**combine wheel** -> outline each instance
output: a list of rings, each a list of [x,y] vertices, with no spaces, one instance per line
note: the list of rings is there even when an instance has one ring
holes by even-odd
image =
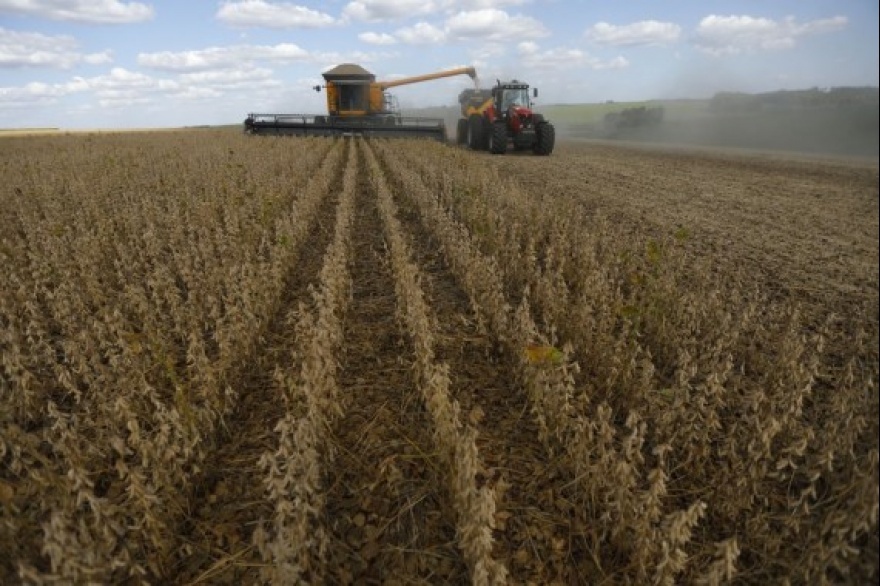
[[[491,133],[489,137],[489,149],[492,154],[503,154],[506,152],[508,139],[506,126],[503,121],[496,121],[491,128]]]
[[[470,149],[475,150],[481,150],[485,149],[486,135],[484,123],[481,116],[475,114],[468,117],[467,130],[467,144]]]
[[[553,125],[547,122],[542,122],[536,126],[536,138],[533,151],[536,155],[550,155],[554,149],[555,143],[555,129]]]
[[[457,122],[456,133],[456,143],[460,145],[467,143],[468,133],[468,120],[464,118],[460,118]]]

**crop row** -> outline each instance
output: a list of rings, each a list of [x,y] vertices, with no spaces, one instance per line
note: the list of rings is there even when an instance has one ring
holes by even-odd
[[[394,560],[412,576],[461,575],[480,585],[533,580],[654,583],[856,582],[877,573],[878,452],[876,327],[852,325],[845,340],[833,316],[805,310],[736,266],[715,264],[685,227],[660,235],[596,208],[584,190],[531,192],[472,152],[421,141],[250,138],[221,134],[42,138],[3,143],[5,185],[0,208],[0,549],[0,577],[31,582],[159,582],[235,571],[237,579],[282,583],[371,580]],[[255,474],[255,491],[233,493],[255,500],[212,511],[225,479]],[[257,402],[270,402],[271,425],[245,415]],[[484,412],[522,404],[524,421]],[[375,345],[356,346],[349,336],[378,331]],[[220,456],[246,444],[238,458]],[[207,537],[194,542],[196,524]],[[381,377],[402,372],[392,385]]]

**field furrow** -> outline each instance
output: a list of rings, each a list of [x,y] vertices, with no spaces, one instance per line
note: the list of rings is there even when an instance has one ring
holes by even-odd
[[[328,473],[325,511],[329,536],[327,563],[328,580],[341,584],[383,583],[392,577],[402,584],[459,583],[467,580],[467,569],[456,546],[454,518],[444,498],[445,471],[441,469],[431,438],[432,424],[421,402],[413,369],[414,349],[395,321],[396,307],[393,279],[374,191],[361,168],[358,184],[353,246],[351,303],[344,327],[344,346],[340,355],[339,390],[341,414],[330,435],[335,461]]]

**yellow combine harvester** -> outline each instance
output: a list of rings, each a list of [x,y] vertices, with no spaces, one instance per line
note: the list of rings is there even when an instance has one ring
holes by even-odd
[[[244,122],[244,131],[251,134],[340,136],[353,135],[395,137],[425,137],[446,141],[446,130],[443,118],[401,117],[394,97],[386,91],[394,87],[460,75],[467,75],[476,82],[476,70],[472,67],[466,67],[388,81],[376,81],[375,76],[357,64],[342,64],[324,73],[327,102],[327,115],[293,114],[249,114]],[[322,86],[315,86],[315,91],[320,91]]]

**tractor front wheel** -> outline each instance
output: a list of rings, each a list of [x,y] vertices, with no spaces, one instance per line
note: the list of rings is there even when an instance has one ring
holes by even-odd
[[[553,125],[547,122],[542,122],[537,125],[535,129],[536,133],[536,139],[534,145],[533,152],[537,155],[541,155],[545,156],[551,154],[555,145],[555,129]]]
[[[497,121],[492,125],[489,140],[489,149],[492,154],[502,154],[506,153],[508,140],[506,124],[502,121]]]

